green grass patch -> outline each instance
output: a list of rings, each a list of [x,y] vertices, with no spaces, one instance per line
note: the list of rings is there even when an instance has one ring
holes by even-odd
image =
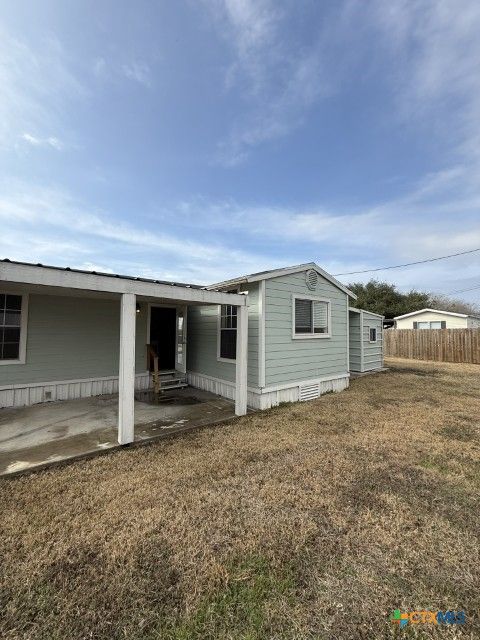
[[[287,602],[291,602],[294,596],[295,584],[293,568],[287,565],[280,569],[274,568],[266,558],[260,555],[253,555],[232,565],[228,570],[229,576],[224,586],[204,599],[193,613],[187,619],[171,620],[150,637],[165,640],[219,640],[229,638],[236,638],[244,640],[261,640],[269,635],[271,620],[268,614],[268,604],[274,600],[283,599]]]

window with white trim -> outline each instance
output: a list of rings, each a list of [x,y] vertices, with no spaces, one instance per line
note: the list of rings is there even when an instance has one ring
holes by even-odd
[[[0,361],[4,362],[13,361],[19,361],[21,354],[22,302],[22,295],[15,295],[0,293]]]
[[[369,342],[374,343],[378,342],[377,341],[377,328],[373,327],[370,327],[369,330]]]
[[[236,348],[237,326],[237,307],[234,305],[220,305],[220,323],[219,330],[220,334],[219,339],[219,357],[223,359],[234,360],[236,359]]]
[[[328,336],[330,332],[329,322],[330,314],[328,301],[311,299],[294,298],[294,335],[299,337],[318,336]]]
[[[421,329],[419,330],[428,329],[445,329],[446,327],[446,321],[417,321],[419,322],[414,322],[414,329]]]

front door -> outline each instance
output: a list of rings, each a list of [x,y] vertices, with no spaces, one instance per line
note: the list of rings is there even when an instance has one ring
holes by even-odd
[[[176,353],[177,331],[177,311],[175,307],[162,307],[152,306],[150,317],[150,344],[155,351],[158,357],[158,366],[160,371],[172,371],[176,369]]]

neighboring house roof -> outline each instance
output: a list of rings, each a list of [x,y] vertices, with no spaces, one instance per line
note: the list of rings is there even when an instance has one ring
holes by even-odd
[[[367,310],[354,307],[349,307],[349,311],[351,312],[362,313],[362,312],[371,315],[384,319],[386,317],[382,315],[374,312],[371,312]]]
[[[471,314],[463,314],[461,313],[444,311],[436,309],[425,308],[420,310],[394,317],[394,320],[396,320],[414,316],[426,312],[452,316],[457,317],[466,318],[471,317],[480,319],[480,316],[475,315]]]
[[[314,262],[276,269],[263,271],[212,284],[206,289],[223,289],[243,284],[256,282],[296,273],[310,269],[316,270],[322,276],[341,290],[354,299],[358,298],[355,294]]]

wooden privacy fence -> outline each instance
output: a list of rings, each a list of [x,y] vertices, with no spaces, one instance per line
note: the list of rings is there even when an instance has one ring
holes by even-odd
[[[401,329],[389,329],[384,331],[384,357],[394,357],[451,362],[480,364],[480,329],[427,329],[423,330]]]

